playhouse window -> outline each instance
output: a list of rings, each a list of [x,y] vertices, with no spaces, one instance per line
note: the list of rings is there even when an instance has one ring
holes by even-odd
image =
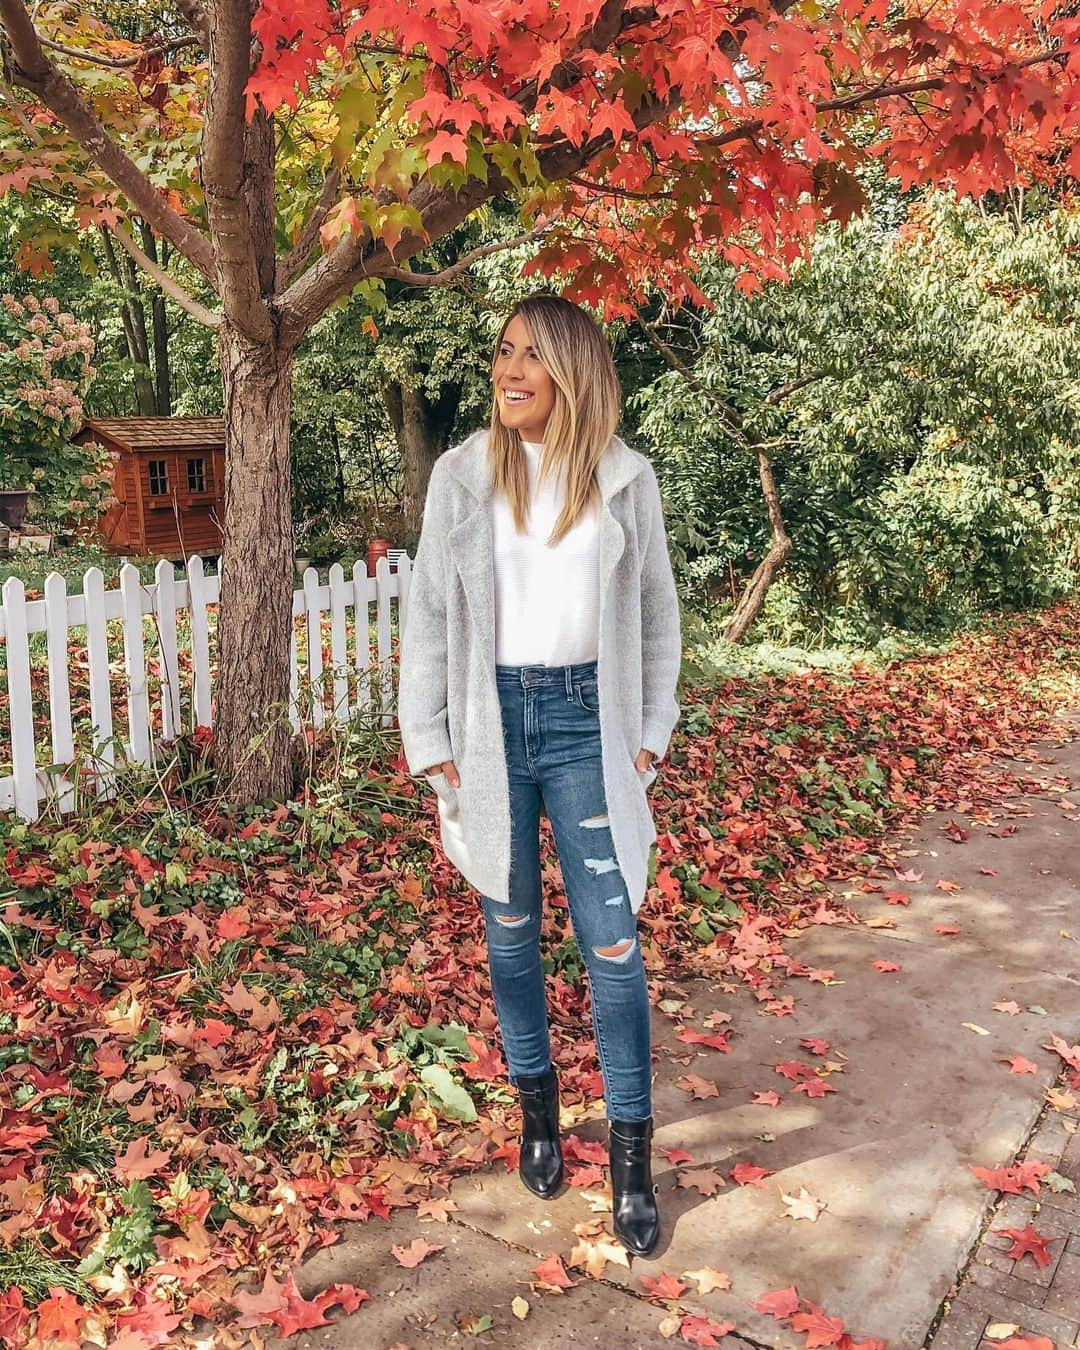
[[[189,458],[187,462],[187,477],[189,493],[205,493],[206,487],[205,462],[203,458]]]
[[[149,491],[153,495],[168,495],[167,460],[148,460]]]

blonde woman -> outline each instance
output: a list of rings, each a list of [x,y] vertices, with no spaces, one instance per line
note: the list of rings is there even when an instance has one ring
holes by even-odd
[[[542,913],[538,823],[542,809],[552,824],[573,931],[587,970],[607,1115],[615,1234],[631,1252],[647,1256],[659,1240],[660,1220],[651,1170],[652,1113],[650,1012],[635,918],[645,894],[650,847],[657,836],[647,795],[679,715],[680,619],[656,477],[648,460],[615,435],[622,397],[611,353],[595,321],[581,308],[555,295],[536,294],[517,303],[503,324],[492,358],[492,422],[435,461],[402,621],[398,718],[409,770],[424,773],[438,797],[441,841],[447,857],[481,895],[493,991],[505,1055],[523,1112],[520,1178],[540,1198],[552,1197],[562,1185],[558,1082],[552,1061],[539,939]]]

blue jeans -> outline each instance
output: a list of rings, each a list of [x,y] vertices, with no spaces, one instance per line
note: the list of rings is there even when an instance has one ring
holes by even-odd
[[[511,818],[510,904],[482,897],[493,992],[510,1077],[543,1075],[552,1063],[544,979],[540,955],[542,899],[539,851],[539,820],[542,806],[550,821],[560,863],[573,932],[588,975],[597,1050],[603,1077],[608,1118],[640,1121],[652,1115],[650,1007],[636,923],[616,858],[607,817],[602,768],[596,661],[566,666],[496,666],[508,771]]]

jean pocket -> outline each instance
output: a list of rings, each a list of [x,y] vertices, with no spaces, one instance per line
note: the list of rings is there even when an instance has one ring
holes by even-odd
[[[574,691],[577,703],[586,711],[595,715],[599,715],[598,680],[592,676],[575,682]]]

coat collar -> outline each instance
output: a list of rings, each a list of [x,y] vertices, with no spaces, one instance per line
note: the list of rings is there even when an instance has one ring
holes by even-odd
[[[492,486],[487,457],[488,429],[481,428],[466,439],[454,454],[447,456],[447,469],[456,478],[479,500],[486,502],[491,496]],[[607,451],[601,456],[596,469],[598,485],[605,507],[613,495],[633,479],[643,468],[643,460],[620,438],[614,435]]]

